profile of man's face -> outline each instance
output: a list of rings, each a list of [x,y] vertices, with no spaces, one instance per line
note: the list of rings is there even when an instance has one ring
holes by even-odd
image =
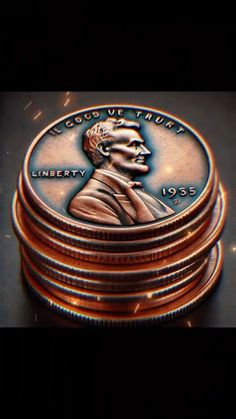
[[[143,175],[149,172],[149,167],[146,163],[146,159],[151,153],[146,147],[143,139],[139,133],[135,130],[128,128],[120,128],[113,132],[113,136],[112,143],[106,147],[107,154],[107,158],[105,164],[106,167],[121,173],[129,177],[133,177],[139,175]]]

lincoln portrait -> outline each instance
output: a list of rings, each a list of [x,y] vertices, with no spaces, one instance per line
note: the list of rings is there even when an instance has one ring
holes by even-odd
[[[146,175],[150,170],[147,161],[151,154],[139,132],[140,126],[139,122],[123,119],[109,118],[95,124],[84,133],[82,147],[87,156],[95,168],[90,178],[80,191],[77,192],[68,205],[68,210],[69,214],[78,219],[100,224],[122,226],[140,224],[152,222],[169,216],[175,213],[170,207],[154,196],[146,192],[143,188],[141,182],[135,179]]]

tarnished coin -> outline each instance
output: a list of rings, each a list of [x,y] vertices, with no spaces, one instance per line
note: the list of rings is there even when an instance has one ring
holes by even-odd
[[[35,280],[31,274],[24,267],[24,276],[28,284],[35,294],[52,309],[66,316],[80,321],[84,323],[102,326],[120,326],[129,325],[150,324],[167,320],[172,319],[192,309],[206,297],[216,284],[219,278],[222,267],[222,250],[219,242],[211,252],[210,259],[206,272],[200,280],[196,281],[195,286],[183,295],[166,304],[152,308],[143,310],[139,310],[138,302],[132,313],[116,313],[97,311],[75,306],[71,303],[65,302],[51,293]]]
[[[22,177],[20,173],[17,191],[20,202],[24,210],[27,221],[31,222],[32,227],[36,235],[45,236],[48,243],[51,239],[53,237],[71,245],[95,251],[116,252],[129,252],[151,249],[164,244],[172,242],[183,237],[187,237],[209,217],[214,206],[218,192],[219,184],[217,172],[215,176],[214,186],[209,200],[205,206],[194,218],[182,225],[164,234],[159,234],[156,236],[142,239],[117,241],[111,240],[104,240],[81,236],[75,233],[66,231],[59,227],[51,223],[32,208],[26,198],[22,184]]]
[[[140,262],[126,265],[116,264],[108,254],[106,263],[97,263],[78,260],[60,252],[59,252],[43,243],[31,232],[18,216],[17,211],[17,202],[16,197],[13,203],[13,219],[16,232],[20,240],[28,250],[32,254],[39,260],[56,267],[70,274],[77,274],[81,277],[98,277],[120,279],[124,278],[129,280],[132,277],[136,279],[152,278],[163,273],[174,271],[192,263],[207,254],[218,240],[222,232],[224,226],[226,214],[225,206],[226,204],[226,197],[224,192],[220,186],[220,193],[213,211],[212,218],[208,227],[198,239],[183,250],[167,257],[163,260],[156,260],[148,262]],[[127,254],[127,260],[133,255]],[[143,251],[145,260],[145,253]]]
[[[202,210],[208,201],[213,189],[215,167],[211,151],[202,136],[187,123],[174,116],[158,110],[129,105],[109,105],[85,109],[63,117],[53,123],[38,135],[27,152],[23,167],[23,188],[30,203],[38,213],[57,226],[85,237],[107,240],[131,240],[154,237],[186,223]]]

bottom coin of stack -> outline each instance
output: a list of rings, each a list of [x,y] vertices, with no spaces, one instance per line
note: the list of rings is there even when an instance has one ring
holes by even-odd
[[[66,316],[88,324],[101,325],[130,325],[151,324],[174,318],[191,309],[206,297],[219,278],[222,266],[222,247],[219,240],[224,226],[226,210],[225,193],[221,185],[218,189],[218,180],[216,180],[209,200],[199,213],[194,215],[185,225],[175,226],[160,237],[126,241],[117,243],[101,240],[86,240],[51,223],[31,205],[30,200],[20,182],[13,201],[13,221],[15,230],[21,244],[22,271],[27,283],[34,293],[52,309]]]

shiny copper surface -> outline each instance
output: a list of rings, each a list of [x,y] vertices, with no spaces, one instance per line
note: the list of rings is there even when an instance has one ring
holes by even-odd
[[[24,251],[21,256],[30,273],[45,287],[50,286],[52,290],[59,291],[63,295],[67,296],[68,295],[77,298],[78,300],[82,298],[87,300],[98,301],[102,303],[109,302],[126,302],[140,300],[153,299],[161,297],[184,287],[195,279],[205,271],[208,263],[208,259],[205,259],[203,263],[192,272],[185,275],[180,279],[175,278],[167,284],[163,285],[158,284],[154,287],[150,287],[146,290],[139,291],[135,290],[131,286],[129,290],[123,291],[120,290],[116,292],[106,290],[100,291],[87,290],[82,287],[75,286],[67,284],[65,285],[60,281],[53,278],[48,274],[44,273],[43,270],[34,263]]]
[[[39,239],[50,247],[62,253],[83,261],[86,261],[100,263],[106,263],[109,259],[115,264],[128,264],[160,259],[172,254],[186,247],[195,241],[207,228],[211,220],[211,215],[196,228],[192,227],[190,231],[182,237],[167,244],[161,245],[155,248],[139,251],[132,251],[132,253],[124,252],[115,253],[113,252],[104,252],[96,250],[97,251],[82,248],[65,243],[58,239],[50,236],[35,225],[23,211],[18,200],[17,206],[18,218],[22,220],[22,223],[26,225],[29,230]]]
[[[26,155],[23,167],[23,185],[28,199],[32,206],[47,219],[54,224],[61,227],[66,230],[74,232],[82,236],[100,238],[108,240],[125,240],[131,236],[135,239],[155,236],[161,232],[165,232],[171,230],[177,225],[186,223],[202,210],[209,198],[211,194],[214,181],[215,165],[212,153],[205,141],[198,132],[186,123],[172,115],[161,112],[157,110],[125,105],[109,105],[100,107],[99,110],[104,110],[109,107],[122,108],[125,113],[131,109],[142,110],[148,112],[153,112],[161,114],[166,118],[172,119],[185,127],[189,134],[194,136],[197,145],[201,145],[198,150],[204,152],[205,158],[208,162],[208,179],[199,197],[194,202],[181,212],[170,216],[162,220],[150,222],[153,218],[144,216],[144,206],[141,199],[131,191],[131,187],[125,187],[125,192],[119,189],[117,194],[125,193],[129,191],[129,199],[133,193],[134,201],[140,204],[140,210],[138,215],[139,221],[139,225],[133,225],[126,227],[121,226],[117,227],[109,226],[104,226],[95,222],[99,214],[99,209],[97,209],[97,214],[94,215],[95,223],[77,220],[71,217],[62,215],[55,211],[41,199],[33,187],[29,177],[29,164],[35,149],[39,147],[42,136],[47,133],[56,125],[64,120],[84,112],[96,112],[98,108],[93,108],[80,111],[62,118],[54,123],[37,136],[30,147]],[[54,186],[43,183],[42,186],[44,193],[48,193],[51,187],[51,197],[55,198],[56,191]],[[192,173],[195,172],[195,178],[200,175],[201,157],[194,170],[193,168],[194,160],[192,157]],[[55,146],[53,149],[53,161],[59,161],[59,152],[62,156],[62,150]],[[46,147],[42,152],[40,159],[41,164],[45,163],[45,159],[50,153]],[[189,154],[186,154],[188,161],[178,163],[178,158],[175,164],[182,170],[189,162]],[[175,154],[180,156],[183,155],[183,144],[181,149],[179,145],[175,150]],[[119,205],[127,207],[127,201],[122,198],[119,201]],[[69,150],[64,152],[69,162],[73,157],[73,152],[70,157]],[[187,179],[189,172],[184,170],[181,180]],[[173,155],[174,150],[170,151],[173,146],[173,141],[171,141],[167,149]],[[163,139],[167,136],[173,136],[173,132],[166,130]],[[144,171],[145,166],[144,161],[138,165],[140,170]],[[125,119],[117,119],[117,126],[124,123]],[[104,157],[107,154],[100,150],[100,151]],[[152,129],[158,129],[158,127],[153,125]],[[143,124],[148,124],[148,121],[143,121]],[[151,153],[145,150],[146,155]],[[162,147],[162,141],[158,148]],[[52,146],[56,143],[50,142]],[[168,179],[167,174],[164,179]],[[134,122],[137,126],[138,121]],[[48,163],[52,162],[49,158]],[[60,143],[63,137],[60,137]],[[175,176],[179,173],[177,170]],[[190,142],[187,143],[189,148]],[[122,185],[126,185],[123,181]]]
[[[40,275],[35,275],[31,270],[30,274],[45,288],[53,295],[70,304],[79,307],[97,311],[114,312],[129,312],[133,313],[137,304],[139,304],[139,309],[142,310],[163,305],[170,302],[183,295],[196,285],[200,281],[201,277],[200,275],[186,285],[168,294],[156,297],[154,289],[154,296],[150,298],[147,296],[152,295],[152,292],[142,295],[143,298],[134,297],[132,300],[127,298],[126,296],[112,299],[102,297],[103,301],[99,303],[100,295],[93,295],[94,299],[91,299],[91,294],[89,295],[84,292],[81,292],[79,297],[74,297],[67,289],[64,293],[59,287],[55,287],[55,282],[52,286],[52,282]],[[23,262],[23,274],[29,274],[29,270]]]
[[[216,284],[219,278],[222,266],[222,249],[219,242],[211,252],[210,262],[204,275],[195,285],[192,289],[173,301],[155,308],[151,308],[140,311],[137,305],[132,313],[123,313],[99,312],[74,306],[63,301],[52,294],[38,283],[25,269],[24,276],[27,282],[36,295],[52,309],[66,316],[79,320],[88,324],[93,324],[103,326],[137,325],[142,324],[151,324],[157,322],[161,322],[178,316],[192,309],[206,297]]]
[[[222,264],[222,248],[219,241],[226,219],[227,194],[218,177],[212,152],[203,137],[185,121],[159,110],[130,105],[105,105],[92,108],[79,110],[56,121],[38,135],[27,151],[12,205],[13,226],[20,242],[22,273],[31,290],[51,308],[60,313],[85,323],[106,326],[150,324],[164,321],[177,316],[191,309],[205,298],[219,280]]]
[[[65,271],[73,274],[76,272],[81,276],[92,277],[96,277],[100,276],[105,277],[121,278],[123,274],[127,278],[134,276],[137,279],[146,277],[150,278],[160,274],[170,272],[190,264],[205,255],[214,245],[219,238],[223,229],[226,215],[225,211],[226,199],[225,195],[222,191],[219,196],[213,212],[213,216],[209,226],[201,236],[195,243],[190,245],[185,249],[166,258],[164,264],[162,260],[128,265],[115,265],[112,259],[108,259],[106,264],[90,263],[83,261],[79,261],[67,255],[63,255],[55,250],[47,246],[37,239],[18,219],[16,205],[17,200],[14,201],[14,225],[19,238],[29,250],[33,253],[40,259],[53,266],[57,266]]]
[[[216,173],[213,190],[208,202],[199,214],[198,214],[191,220],[185,224],[175,228],[174,230],[164,234],[158,234],[157,236],[146,239],[126,240],[118,241],[106,240],[102,240],[80,236],[72,232],[68,232],[50,223],[34,210],[29,204],[26,198],[22,184],[22,177],[20,173],[18,185],[18,195],[20,202],[23,207],[25,212],[32,222],[34,226],[47,234],[48,240],[50,240],[50,237],[54,237],[66,243],[83,248],[108,252],[116,251],[119,252],[130,252],[142,250],[147,250],[178,239],[184,236],[201,225],[211,213],[217,197],[219,185],[218,175]]]
[[[188,274],[193,273],[209,259],[207,258],[201,259],[179,270],[166,274],[157,276],[156,278],[139,280],[138,281],[134,279],[132,281],[124,280],[124,278],[119,281],[112,278],[108,280],[102,277],[94,278],[85,278],[68,274],[60,270],[42,262],[40,264],[37,258],[32,257],[32,254],[28,254],[27,250],[22,245],[21,248],[22,258],[29,258],[36,266],[40,266],[40,268],[44,273],[66,285],[72,285],[87,290],[106,292],[118,292],[141,291],[171,283],[184,277]]]

